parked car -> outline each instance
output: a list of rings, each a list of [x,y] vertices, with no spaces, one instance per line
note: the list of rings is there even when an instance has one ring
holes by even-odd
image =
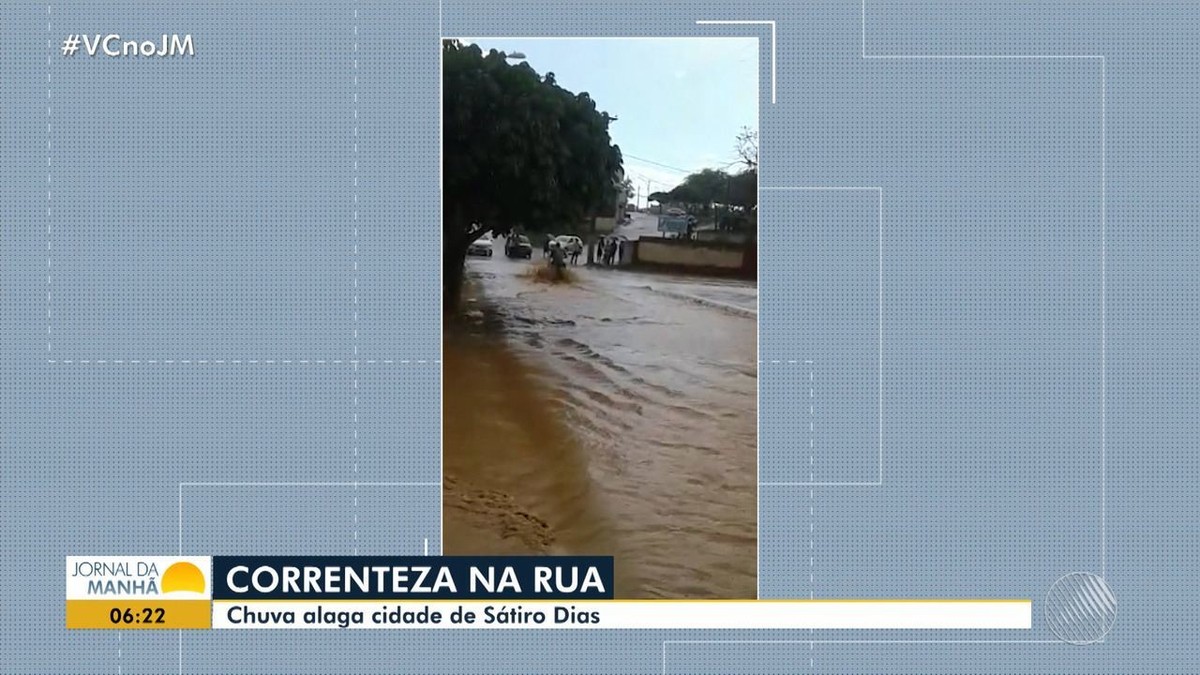
[[[524,235],[510,235],[506,238],[505,249],[505,253],[508,258],[522,258],[531,259],[533,248],[528,237]]]
[[[469,255],[492,257],[494,241],[490,233],[485,233],[469,245],[467,253]]]
[[[681,209],[677,208],[669,208],[666,213],[668,216],[677,217],[683,217],[687,215],[686,212]]]
[[[582,253],[584,249],[584,243],[578,236],[570,235],[561,235],[555,238],[564,249],[565,252],[569,255],[576,252]]]

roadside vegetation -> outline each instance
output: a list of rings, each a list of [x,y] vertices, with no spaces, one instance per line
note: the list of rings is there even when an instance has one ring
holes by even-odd
[[[737,162],[726,169],[706,169],[690,174],[676,187],[668,191],[650,193],[649,200],[664,205],[674,205],[701,219],[716,222],[718,229],[730,231],[741,231],[750,228],[755,220],[750,214],[757,208],[758,186],[758,133],[750,129],[744,129],[736,138],[736,148],[739,158]],[[740,164],[740,170],[731,172],[727,169]]]

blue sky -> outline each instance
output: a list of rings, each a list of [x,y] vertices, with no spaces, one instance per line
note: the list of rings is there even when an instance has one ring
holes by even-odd
[[[758,128],[759,46],[757,38],[618,39],[527,39],[463,38],[486,51],[493,48],[508,53],[520,52],[538,73],[554,72],[559,85],[575,92],[588,92],[602,110],[619,118],[609,127],[614,141],[624,153],[626,174],[640,185],[644,204],[647,178],[651,181],[650,192],[671,188],[688,173],[704,168],[724,168],[736,159],[736,136],[743,127]]]

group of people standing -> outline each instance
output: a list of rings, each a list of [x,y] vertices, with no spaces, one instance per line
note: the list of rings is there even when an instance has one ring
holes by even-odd
[[[573,265],[578,264],[578,260],[583,251],[580,246],[567,246],[552,238],[547,238],[543,244],[543,257],[550,259],[552,265],[566,265],[568,261]],[[593,260],[598,264],[610,266],[619,264],[623,256],[624,250],[624,241],[615,237],[605,237],[596,242]]]
[[[615,237],[602,239],[597,242],[595,258],[596,262],[603,265],[610,265],[619,264],[623,254],[624,243]]]
[[[549,238],[547,238],[543,245],[543,258],[549,258],[562,257],[564,265],[568,257],[571,264],[576,265],[582,250],[577,246],[563,246],[559,241]]]

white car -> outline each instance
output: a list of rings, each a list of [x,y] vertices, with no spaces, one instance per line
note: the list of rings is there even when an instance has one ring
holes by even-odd
[[[583,241],[579,237],[571,235],[561,235],[555,238],[563,248],[566,253],[569,254],[577,252],[582,253],[584,249]]]
[[[488,257],[492,257],[493,253],[493,247],[494,241],[490,233],[485,233],[469,245],[467,255],[475,255]]]

